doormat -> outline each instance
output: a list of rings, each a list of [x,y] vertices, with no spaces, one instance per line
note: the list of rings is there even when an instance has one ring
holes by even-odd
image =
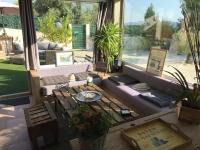
[[[14,98],[3,100],[0,101],[0,104],[6,105],[15,106],[21,105],[30,104],[29,96],[23,96],[25,97],[20,97]]]

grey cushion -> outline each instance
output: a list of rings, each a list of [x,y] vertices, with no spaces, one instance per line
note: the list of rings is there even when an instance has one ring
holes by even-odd
[[[113,76],[108,78],[109,80],[117,84],[118,85],[126,85],[130,84],[139,83],[139,81],[130,77],[131,76],[125,75],[119,75],[117,76]]]
[[[87,80],[88,75],[89,76],[95,78],[100,78],[99,75],[96,74],[91,72],[79,72],[81,73],[76,73],[75,75],[76,79],[80,81],[85,80]]]
[[[15,42],[13,44],[15,47],[15,54],[22,54],[24,51],[23,43],[19,43]]]
[[[48,50],[52,50],[56,49],[57,45],[56,43],[51,43],[51,41],[48,45]]]
[[[160,107],[164,107],[169,106],[171,102],[175,100],[176,99],[172,96],[166,94],[160,91],[156,90],[150,90],[147,92],[141,93],[140,96],[146,100],[153,103],[154,104]]]
[[[41,85],[45,86],[48,85],[55,85],[64,83],[68,82],[67,76],[66,78],[64,75],[58,75],[56,76],[49,76],[41,78]]]
[[[49,45],[49,42],[37,42],[38,46],[38,49],[43,50],[47,50]]]
[[[141,93],[143,92],[147,92],[148,90],[153,89],[146,83],[138,83],[136,84],[132,84],[128,85],[131,89],[135,90]]]

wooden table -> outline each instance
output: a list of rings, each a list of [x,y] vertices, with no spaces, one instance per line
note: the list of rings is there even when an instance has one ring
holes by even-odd
[[[90,84],[88,85],[83,85],[69,88],[65,87],[63,87],[59,89],[53,90],[53,93],[55,97],[56,105],[55,104],[56,108],[57,111],[57,106],[59,103],[61,107],[66,114],[70,117],[72,116],[74,110],[78,104],[82,104],[81,103],[77,101],[74,97],[76,94],[82,91],[97,91],[101,93],[103,95],[100,101],[87,103],[87,104],[91,109],[92,111],[105,112],[112,115],[112,122],[113,126],[119,125],[119,124],[137,119],[140,116],[134,110],[128,107],[122,103],[118,100],[112,97],[98,86],[94,84]],[[122,116],[121,113],[121,109],[128,109],[131,111],[131,115],[129,116]]]
[[[160,118],[167,122],[175,124],[182,132],[192,139],[192,144],[189,145],[182,149],[180,150],[198,150],[200,149],[200,125],[193,124],[189,124],[178,120],[177,117],[176,112],[173,110],[169,110],[171,111],[160,113],[146,117],[130,122],[111,128],[107,136],[104,148],[104,150],[133,150],[133,146],[132,148],[121,136],[121,131],[131,126],[132,125],[136,125],[141,124],[145,122],[150,121],[157,118]],[[72,149],[73,150],[80,150],[79,144],[78,143],[78,139],[73,139],[75,140],[71,140],[70,142]],[[199,146],[199,149],[196,148],[198,148]]]

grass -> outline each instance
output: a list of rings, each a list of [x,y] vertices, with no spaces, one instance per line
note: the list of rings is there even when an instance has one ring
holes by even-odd
[[[9,94],[13,94],[17,93],[24,92],[28,91],[28,82],[27,73],[24,65],[10,64],[9,61],[1,60],[0,61],[0,96]]]

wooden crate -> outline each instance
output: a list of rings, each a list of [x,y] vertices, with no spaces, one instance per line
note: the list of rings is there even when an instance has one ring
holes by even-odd
[[[38,137],[43,137],[46,135],[53,135],[54,139],[54,142],[57,142],[57,137],[58,129],[57,118],[52,109],[50,105],[47,101],[44,101],[43,103],[36,105],[30,108],[28,108],[24,110],[25,116],[26,121],[29,135],[31,141],[34,149],[38,149],[40,148],[38,144]]]

